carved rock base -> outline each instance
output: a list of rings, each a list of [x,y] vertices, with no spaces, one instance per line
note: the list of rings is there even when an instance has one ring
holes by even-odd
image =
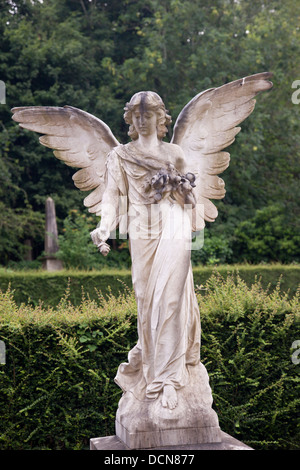
[[[140,401],[130,392],[124,393],[119,403],[116,418],[116,436],[123,441],[129,449],[142,449],[164,446],[184,445],[221,442],[221,433],[216,412],[211,408],[212,402],[212,396],[207,373],[205,368],[201,363],[196,366],[189,367],[190,380],[188,385],[177,391],[178,403],[175,409],[171,410],[162,406],[161,395],[155,400],[148,400]]]

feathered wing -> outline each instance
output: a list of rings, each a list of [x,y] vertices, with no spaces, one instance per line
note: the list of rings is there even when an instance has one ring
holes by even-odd
[[[82,168],[73,175],[73,180],[76,187],[83,191],[94,190],[84,200],[84,205],[89,208],[90,212],[100,215],[102,195],[105,189],[105,182],[104,178],[106,158],[109,152],[119,143],[109,128],[103,121],[84,111],[70,106],[58,107],[44,107],[34,106],[12,108],[13,119],[19,123],[20,127],[43,134],[39,139],[41,144],[54,150],[54,155],[70,167]]]
[[[209,89],[197,95],[183,108],[176,121],[171,142],[180,146],[186,155],[187,170],[193,172],[196,176],[194,192],[197,202],[193,220],[197,222],[192,229],[197,230],[204,229],[205,221],[213,222],[218,214],[217,209],[210,199],[222,199],[225,195],[224,181],[217,176],[229,166],[230,154],[222,150],[234,142],[236,136],[241,129],[238,125],[250,115],[255,106],[254,96],[260,92],[272,88],[272,83],[268,80],[273,74],[265,72],[240,79],[216,88]]]

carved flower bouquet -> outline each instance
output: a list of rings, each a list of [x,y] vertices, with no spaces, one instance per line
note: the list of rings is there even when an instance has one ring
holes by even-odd
[[[161,169],[152,177],[150,181],[147,181],[146,187],[146,191],[150,193],[150,197],[156,203],[169,196],[178,201],[181,205],[190,204],[194,207],[195,205],[195,198],[192,191],[195,186],[195,175],[189,171],[186,175],[181,175],[172,164],[168,164],[166,169]]]

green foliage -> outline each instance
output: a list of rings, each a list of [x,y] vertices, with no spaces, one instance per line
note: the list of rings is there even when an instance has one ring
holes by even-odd
[[[4,206],[0,208],[14,221],[20,213],[26,216],[28,208],[42,217],[46,197],[51,196],[55,201],[59,230],[62,234],[63,222],[73,208],[83,212],[83,194],[73,186],[72,177],[74,171],[53,157],[51,150],[43,148],[34,133],[19,128],[11,119],[10,108],[25,105],[76,106],[97,116],[109,125],[119,140],[125,143],[128,139],[127,128],[122,119],[124,105],[134,92],[144,89],[151,89],[161,94],[174,121],[187,101],[201,91],[250,74],[268,70],[274,73],[272,90],[258,97],[255,111],[242,125],[242,131],[237,137],[237,142],[230,147],[231,163],[223,176],[227,191],[224,201],[218,202],[219,216],[215,223],[209,225],[208,247],[200,256],[202,263],[225,258],[227,262],[239,261],[246,256],[241,252],[238,259],[230,257],[230,251],[235,247],[234,232],[240,223],[254,218],[257,210],[262,210],[277,201],[286,207],[280,223],[293,228],[293,234],[299,233],[299,114],[300,106],[292,103],[292,83],[299,78],[295,57],[299,57],[299,6],[295,1],[261,0],[239,2],[220,0],[214,2],[187,0],[86,1],[52,0],[45,2],[17,0],[2,0],[0,30],[2,40],[0,48],[0,79],[6,83],[6,104],[0,105],[0,197]],[[0,235],[1,264],[6,264],[21,254],[19,247],[29,234],[23,232],[17,240],[13,234],[9,250],[6,235]],[[40,220],[39,216],[30,224],[34,233],[39,232]],[[32,235],[38,256],[44,246]],[[257,252],[256,261],[262,261],[270,255]],[[284,245],[282,251],[275,259],[284,259]],[[220,246],[214,252],[213,241]]]
[[[59,235],[59,250],[57,254],[57,258],[62,259],[65,269],[80,269],[84,270],[99,269],[106,267],[123,268],[128,268],[131,263],[130,256],[126,240],[120,244],[114,243],[114,249],[110,252],[108,257],[103,257],[92,242],[90,232],[96,228],[95,218],[81,213],[76,210],[72,210],[69,215],[64,221],[63,235]]]
[[[62,260],[63,263],[66,268],[89,269],[100,266],[101,258],[95,249],[95,247],[92,243],[90,236],[90,232],[96,226],[91,224],[95,219],[91,217],[87,218],[87,216],[78,212],[75,208],[64,221],[63,235],[59,235],[59,250],[57,254],[57,258]]]
[[[112,270],[94,271],[76,271],[74,270],[54,272],[49,272],[40,270],[36,271],[3,271],[0,275],[0,288],[5,291],[9,286],[13,293],[14,298],[17,304],[24,303],[29,303],[32,305],[38,305],[41,301],[47,305],[54,307],[59,303],[68,287],[70,291],[70,299],[75,306],[81,303],[82,288],[93,299],[98,298],[98,292],[106,296],[111,293],[115,295],[124,291],[125,286],[131,286],[131,275],[129,271]]]
[[[44,229],[45,223],[43,214],[33,211],[31,207],[19,208],[14,210],[8,207],[7,208],[1,200],[0,202],[0,210],[1,214],[0,225],[0,237],[1,241],[0,248],[0,255],[1,263],[7,265],[11,261],[20,261],[25,259],[28,252],[28,246],[24,245],[25,240],[35,240],[36,245],[43,243]]]
[[[118,296],[120,292],[132,287],[132,280],[130,270],[104,269],[100,271],[79,271],[73,270],[54,272],[49,272],[41,270],[22,271],[0,270],[0,289],[4,291],[10,288],[15,301],[19,306],[22,302],[37,306],[42,301],[44,305],[55,307],[63,297],[67,288],[69,292],[69,298],[73,305],[80,305],[81,301],[82,290],[88,294],[90,298],[94,300],[98,298],[98,291],[105,297],[111,294]],[[273,291],[280,280],[281,293],[286,293],[291,297],[295,294],[300,283],[300,265],[277,265],[242,265],[238,266],[232,265],[215,267],[211,266],[193,268],[194,282],[195,286],[204,285],[214,271],[225,277],[229,275],[239,276],[246,282],[249,287],[259,278],[264,288]]]
[[[230,263],[232,258],[233,251],[230,245],[230,241],[226,235],[219,234],[213,234],[210,230],[204,229],[205,232],[204,237],[204,242],[203,247],[199,250],[192,250],[191,255],[192,262],[194,266],[201,264],[211,266],[209,265],[223,264]]]
[[[137,340],[136,327],[136,306],[133,293],[129,290],[117,297],[111,295],[106,298],[100,295],[94,300],[83,294],[81,303],[75,308],[70,301],[68,289],[55,309],[40,304],[34,307],[24,304],[17,306],[10,291],[0,293],[0,338],[6,344],[6,364],[0,365],[0,404],[1,410],[0,449],[87,449],[90,438],[114,434],[114,419],[121,392],[113,381],[118,365],[126,359],[127,353]],[[299,292],[290,300],[277,289],[270,295],[258,282],[249,287],[240,278],[224,277],[214,273],[207,281],[198,296],[202,326],[202,360],[208,370],[214,398],[214,406],[218,413],[222,430],[242,440],[257,449],[296,449],[299,445],[299,428],[297,431],[297,410],[299,413],[299,366],[291,362],[292,342],[298,337],[299,305]]]
[[[299,335],[300,306],[299,301],[299,290],[293,299],[288,300],[286,295],[280,295],[279,287],[271,294],[262,288],[259,282],[253,284],[250,289],[239,277],[235,280],[229,276],[226,280],[219,275],[213,275],[206,284],[206,296],[198,295],[202,324],[202,359],[209,372],[211,385],[214,391],[214,401],[221,425],[227,432],[257,449],[299,449],[299,426],[297,429],[297,417],[300,408],[299,391],[299,365],[293,363],[291,359],[293,342]]]
[[[273,205],[257,210],[253,218],[242,222],[238,225],[235,231],[235,258],[242,259],[255,263],[262,261],[269,262],[275,260],[285,263],[289,263],[293,261],[300,262],[300,237],[292,223],[292,221],[288,221],[285,212],[286,208],[278,203]]]
[[[0,445],[2,449],[75,449],[88,448],[90,436],[113,433],[116,406],[121,393],[113,383],[113,378],[117,367],[128,347],[130,341],[135,341],[130,330],[135,312],[135,307],[132,296],[123,297],[123,301],[112,297],[106,301],[100,296],[97,303],[83,297],[80,307],[74,308],[69,301],[67,293],[55,310],[45,308],[41,305],[33,308],[24,304],[18,309],[9,292],[1,293],[1,339],[6,345],[6,366],[0,366],[0,400],[1,406]]]

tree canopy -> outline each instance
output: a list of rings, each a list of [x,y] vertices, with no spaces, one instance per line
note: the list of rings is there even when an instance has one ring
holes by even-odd
[[[199,92],[251,74],[268,71],[273,73],[273,90],[258,96],[255,111],[242,125],[242,130],[230,148],[231,164],[223,175],[227,191],[225,199],[217,202],[220,217],[205,229],[212,246],[224,246],[224,261],[299,261],[299,103],[292,99],[294,82],[300,78],[298,59],[300,54],[299,27],[300,4],[296,1],[262,0],[198,0],[43,0],[0,0],[0,78],[6,86],[6,103],[0,105],[0,264],[24,257],[23,243],[27,239],[34,240],[35,256],[42,251],[44,204],[49,195],[55,200],[59,228],[72,209],[85,211],[82,201],[86,195],[75,188],[71,176],[75,171],[57,160],[50,150],[39,145],[37,134],[20,129],[12,120],[10,109],[17,106],[40,105],[58,106],[71,105],[95,115],[108,124],[118,139],[124,143],[128,142],[127,127],[123,120],[123,106],[135,92],[146,89],[156,91],[163,99],[172,117],[173,125],[182,107]],[[276,249],[262,249],[269,244],[276,244]],[[258,237],[261,243],[253,243]]]

